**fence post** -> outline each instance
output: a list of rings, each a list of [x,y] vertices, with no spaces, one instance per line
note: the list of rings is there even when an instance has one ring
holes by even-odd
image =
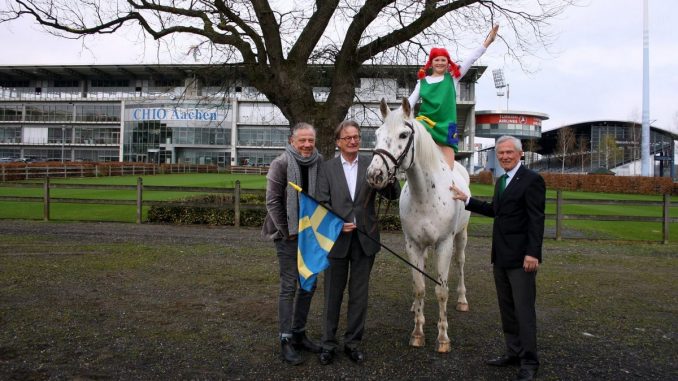
[[[236,180],[235,183],[234,194],[233,198],[234,202],[234,224],[236,228],[240,228],[240,180]]]
[[[563,203],[562,190],[557,190],[556,209],[556,240],[558,241],[562,240],[562,222],[563,216],[562,205]]]
[[[143,181],[141,177],[139,177],[137,181],[137,199],[136,222],[137,224],[141,224],[142,220],[142,201],[143,185]]]
[[[669,220],[670,198],[670,194],[666,193],[663,196],[663,223],[662,221],[663,227],[663,244],[669,244],[669,231],[670,233],[669,224]]]
[[[44,198],[43,207],[43,220],[45,221],[49,221],[50,217],[50,185],[49,178],[47,175],[45,178],[43,189],[43,200]]]

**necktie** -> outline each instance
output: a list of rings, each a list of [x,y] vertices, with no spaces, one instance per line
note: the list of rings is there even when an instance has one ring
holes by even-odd
[[[499,197],[501,197],[506,187],[506,181],[508,177],[508,174],[504,173],[500,178],[499,183],[499,187],[498,191],[499,193]]]

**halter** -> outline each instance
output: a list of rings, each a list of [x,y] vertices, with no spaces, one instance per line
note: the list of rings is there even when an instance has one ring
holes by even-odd
[[[373,154],[381,157],[387,170],[388,182],[391,183],[396,180],[396,174],[411,147],[412,149],[412,157],[409,166],[405,170],[410,169],[414,163],[414,148],[412,145],[414,138],[415,131],[413,126],[409,121],[404,121],[404,123],[412,132],[404,149],[396,159],[390,152],[380,148],[373,150]],[[393,165],[394,166],[390,167],[386,158],[390,160]]]

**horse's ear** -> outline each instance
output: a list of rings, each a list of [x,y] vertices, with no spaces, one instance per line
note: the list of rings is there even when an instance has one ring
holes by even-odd
[[[380,109],[382,116],[382,118],[386,118],[390,110],[384,98],[382,98],[380,104]]]
[[[407,118],[409,118],[411,113],[411,109],[410,104],[408,98],[403,98],[402,103],[402,108],[403,112]]]

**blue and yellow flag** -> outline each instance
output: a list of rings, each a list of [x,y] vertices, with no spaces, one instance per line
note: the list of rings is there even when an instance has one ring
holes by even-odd
[[[300,196],[298,246],[298,253],[297,257],[300,286],[307,291],[311,290],[315,282],[317,275],[329,266],[327,256],[339,235],[343,226],[344,221],[308,195],[302,192]]]

